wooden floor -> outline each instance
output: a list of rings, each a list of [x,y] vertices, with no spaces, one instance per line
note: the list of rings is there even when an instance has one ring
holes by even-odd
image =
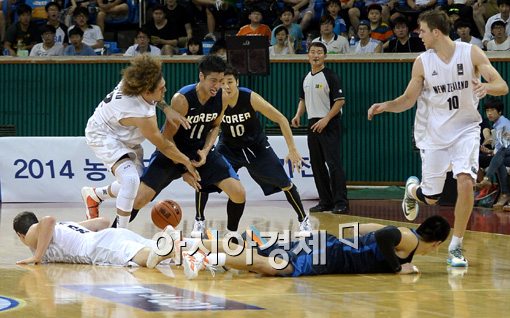
[[[415,257],[415,263],[423,273],[419,275],[344,275],[292,278],[262,277],[252,273],[224,272],[213,277],[207,272],[201,272],[197,280],[189,281],[184,278],[182,268],[166,265],[150,270],[143,268],[127,268],[56,264],[33,266],[15,266],[15,261],[29,256],[29,252],[18,240],[12,228],[12,218],[20,211],[31,210],[40,216],[55,215],[59,220],[80,221],[83,217],[83,210],[80,204],[2,204],[0,210],[0,308],[8,306],[9,301],[20,302],[19,306],[0,314],[2,317],[196,317],[336,317],[505,317],[510,311],[510,219],[510,213],[476,210],[470,222],[470,229],[465,239],[465,253],[471,265],[466,269],[451,269],[446,266],[446,243],[433,255]],[[312,219],[314,227],[338,234],[338,224],[349,222],[377,222],[387,224],[415,226],[403,222],[398,201],[352,201],[352,212],[350,216],[340,216],[329,213],[313,214]],[[284,201],[249,202],[241,223],[241,229],[251,224],[262,230],[297,229],[298,224],[292,211]],[[208,225],[217,229],[226,229],[224,202],[210,202],[206,214],[209,220]],[[130,228],[148,238],[158,230],[152,225],[146,208]],[[192,202],[183,202],[185,214],[180,226],[184,233],[190,233],[194,211]],[[452,220],[453,209],[448,207],[422,209],[420,218],[438,213]],[[103,208],[103,215],[113,216],[113,205]],[[316,202],[304,202],[306,209]]]

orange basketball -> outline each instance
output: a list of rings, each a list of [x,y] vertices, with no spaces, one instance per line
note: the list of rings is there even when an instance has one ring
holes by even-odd
[[[155,204],[152,209],[151,213],[151,217],[153,222],[158,228],[163,229],[168,225],[175,227],[180,223],[182,216],[182,212],[181,208],[175,201],[171,200],[163,200],[165,201],[160,201]]]

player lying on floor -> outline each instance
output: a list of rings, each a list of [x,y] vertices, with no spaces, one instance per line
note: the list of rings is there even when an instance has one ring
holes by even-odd
[[[62,263],[72,263],[102,265],[112,265],[127,266],[131,261],[143,267],[153,268],[164,259],[170,258],[173,254],[161,256],[155,253],[156,242],[145,238],[129,230],[121,228],[117,229],[109,228],[110,220],[103,218],[97,218],[77,223],[73,222],[57,222],[54,216],[46,216],[39,220],[34,213],[25,211],[18,214],[13,221],[14,230],[22,242],[32,250],[33,256],[17,262],[17,264]]]
[[[446,219],[439,216],[430,216],[416,230],[404,227],[387,226],[378,224],[360,224],[359,228],[358,247],[354,247],[329,234],[325,235],[326,240],[324,245],[318,249],[315,244],[310,243],[316,233],[305,240],[310,250],[301,249],[298,253],[293,250],[304,242],[292,241],[289,248],[285,249],[278,245],[262,250],[257,246],[250,265],[247,265],[247,253],[251,249],[244,249],[242,253],[236,256],[226,254],[222,244],[218,244],[218,255],[211,254],[207,257],[199,251],[192,255],[186,251],[182,252],[182,261],[186,277],[190,279],[197,277],[199,270],[206,268],[214,270],[215,266],[212,262],[217,260],[217,266],[225,266],[231,268],[250,271],[273,276],[293,276],[339,274],[388,273],[409,274],[418,272],[418,268],[411,263],[414,254],[426,254],[436,249],[444,241],[448,238],[450,231],[450,226]],[[313,258],[325,252],[325,260],[324,264],[318,264]],[[283,256],[269,256],[271,252],[276,249],[284,250]],[[208,240],[203,242],[204,247],[211,250],[215,241]],[[349,241],[355,242],[354,238]],[[272,266],[270,261],[274,261]]]

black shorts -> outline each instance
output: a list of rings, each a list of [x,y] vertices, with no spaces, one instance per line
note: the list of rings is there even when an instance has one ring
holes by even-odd
[[[186,170],[184,166],[180,164],[176,164],[160,152],[156,150],[152,155],[148,166],[145,170],[141,178],[144,183],[156,192],[156,196],[174,180],[179,179]],[[214,184],[231,177],[239,180],[238,176],[226,159],[213,148],[207,155],[206,162],[203,166],[197,168],[201,178],[200,184],[202,188],[200,192],[222,192]]]
[[[227,146],[220,141],[217,147],[218,150],[230,163],[236,172],[242,167],[246,167],[250,175],[253,179],[261,188],[266,196],[275,193],[280,192],[282,188],[290,187],[291,182],[283,167],[282,163],[271,147],[268,141],[266,140],[258,144],[240,149],[231,148]]]

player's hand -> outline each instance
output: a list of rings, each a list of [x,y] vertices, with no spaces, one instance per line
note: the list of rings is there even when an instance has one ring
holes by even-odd
[[[176,111],[169,107],[166,107],[164,113],[165,111],[166,118],[169,123],[174,127],[172,128],[178,129],[180,125],[181,126],[185,129],[190,129],[191,126],[189,122],[186,118]]]
[[[402,264],[402,268],[400,272],[397,274],[415,274],[419,273],[419,269],[414,265],[411,263],[404,263],[406,264]]]
[[[325,127],[326,127],[329,122],[329,119],[325,117],[318,121],[310,127],[312,131],[312,132],[316,132],[321,133]]]
[[[368,111],[368,120],[372,120],[375,115],[379,114],[384,112],[387,106],[387,104],[385,103],[376,103],[371,106]]]
[[[40,264],[41,260],[36,258],[33,256],[26,259],[22,260],[16,262],[16,264],[20,265],[25,264],[36,264],[34,265]]]
[[[484,98],[487,94],[487,90],[486,85],[485,83],[481,83],[479,79],[473,79],[472,82],[474,86],[473,87],[473,91],[479,99]]]
[[[297,116],[295,116],[291,121],[291,126],[295,128],[301,127],[300,126],[300,118]]]
[[[201,149],[197,151],[197,155],[198,154],[200,159],[199,161],[193,160],[192,161],[192,162],[195,167],[199,167],[205,164],[206,162],[207,155],[207,151]]]
[[[191,175],[197,182],[201,180],[200,177],[199,173],[196,169],[192,162],[191,162],[184,164],[187,170]]]
[[[182,176],[183,180],[193,188],[197,191],[201,190],[201,186],[197,179],[194,178],[191,173],[187,172],[185,172]]]
[[[297,150],[293,149],[292,151],[291,149],[285,159],[285,163],[286,165],[289,160],[292,164],[292,170],[299,172],[301,171],[302,164],[302,160],[303,160],[301,156]]]

